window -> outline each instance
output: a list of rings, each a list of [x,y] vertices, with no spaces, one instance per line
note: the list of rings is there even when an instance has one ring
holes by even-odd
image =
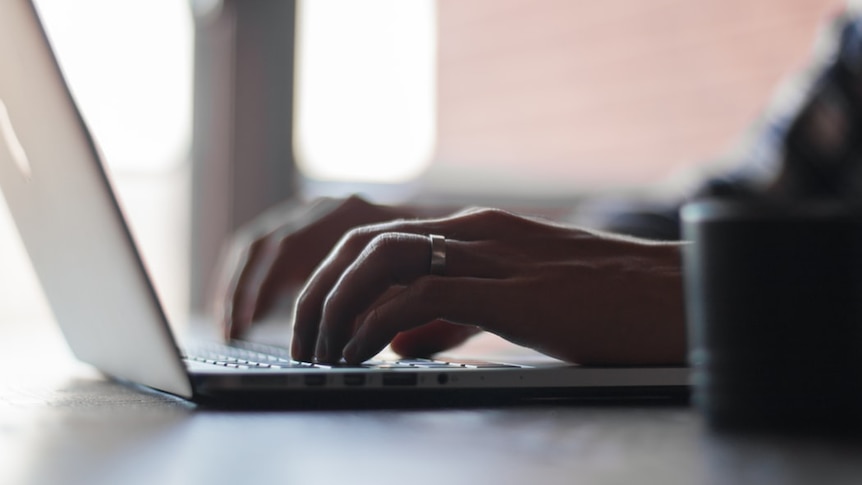
[[[369,182],[403,182],[417,177],[430,162],[435,141],[435,94],[436,35],[435,4],[430,0],[369,0],[358,2],[351,0],[316,0],[299,2],[297,14],[297,81],[296,85],[295,150],[299,167],[310,177],[323,180]]]
[[[297,151],[300,167],[310,178],[401,181],[425,165],[420,153],[434,153],[421,179],[425,188],[452,194],[501,194],[543,197],[630,187],[660,181],[679,168],[708,162],[728,147],[756,116],[779,81],[807,58],[817,28],[840,0],[767,0],[753,3],[743,0],[612,0],[592,3],[563,0],[438,0],[432,9],[403,12],[411,2],[304,2],[300,17],[299,104]],[[432,99],[434,107],[414,110],[412,115],[424,114],[434,129],[423,129],[422,150],[399,149],[387,136],[402,119],[394,112],[376,109],[379,98],[404,109],[404,95],[419,106]],[[425,67],[436,66],[434,94],[427,94]],[[437,39],[436,59],[424,42],[415,41],[419,36]],[[403,165],[368,162],[376,158],[397,160],[400,152]],[[415,64],[421,76],[397,76]],[[426,134],[433,134],[433,150],[424,148]],[[435,33],[425,34],[425,27],[435,25]],[[308,101],[314,88],[319,99]]]

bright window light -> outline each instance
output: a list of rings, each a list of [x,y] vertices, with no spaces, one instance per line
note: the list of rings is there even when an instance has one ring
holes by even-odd
[[[111,168],[116,171],[137,172],[157,172],[173,168],[187,160],[191,133],[193,29],[191,13],[187,2],[175,0],[118,1],[114,0],[37,0],[37,6],[71,89]]]
[[[390,183],[404,182],[418,176],[430,162],[435,144],[436,12],[433,0],[372,0],[315,0],[300,2],[298,6],[295,148],[298,166],[309,177],[320,180]]]

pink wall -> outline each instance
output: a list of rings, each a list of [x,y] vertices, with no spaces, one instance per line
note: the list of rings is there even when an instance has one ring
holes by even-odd
[[[778,81],[807,59],[817,27],[841,4],[836,0],[439,0],[439,147],[436,163],[482,165],[488,164],[527,165],[532,169],[574,178],[582,184],[638,184],[658,179],[677,166],[701,162],[719,153],[746,127],[766,101]]]

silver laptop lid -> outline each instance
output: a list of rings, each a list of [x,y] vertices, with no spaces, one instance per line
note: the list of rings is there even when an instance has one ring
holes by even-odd
[[[90,135],[71,97],[44,33],[34,7],[29,0],[1,0],[0,5],[0,186],[53,312],[74,355],[111,375],[186,397],[191,397],[191,386],[166,320],[117,203]]]

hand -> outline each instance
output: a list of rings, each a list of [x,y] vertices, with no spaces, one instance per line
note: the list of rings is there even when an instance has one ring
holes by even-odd
[[[356,364],[373,356],[401,332],[439,327],[441,321],[463,326],[467,335],[481,327],[514,342],[565,360],[588,364],[651,364],[684,362],[685,343],[679,246],[603,235],[520,217],[498,210],[475,210],[440,219],[389,222],[356,228],[347,233],[311,277],[297,301],[292,349],[293,358],[329,362],[343,359]],[[428,233],[446,236],[447,258],[444,276],[429,275],[430,245]]]
[[[226,338],[236,338],[249,328],[254,320],[266,314],[280,298],[288,298],[302,286],[316,267],[345,232],[359,225],[395,219],[401,215],[395,208],[371,204],[357,196],[344,199],[319,199],[309,204],[292,202],[269,210],[237,233],[222,258],[222,274],[215,297],[216,314],[221,320]]]

